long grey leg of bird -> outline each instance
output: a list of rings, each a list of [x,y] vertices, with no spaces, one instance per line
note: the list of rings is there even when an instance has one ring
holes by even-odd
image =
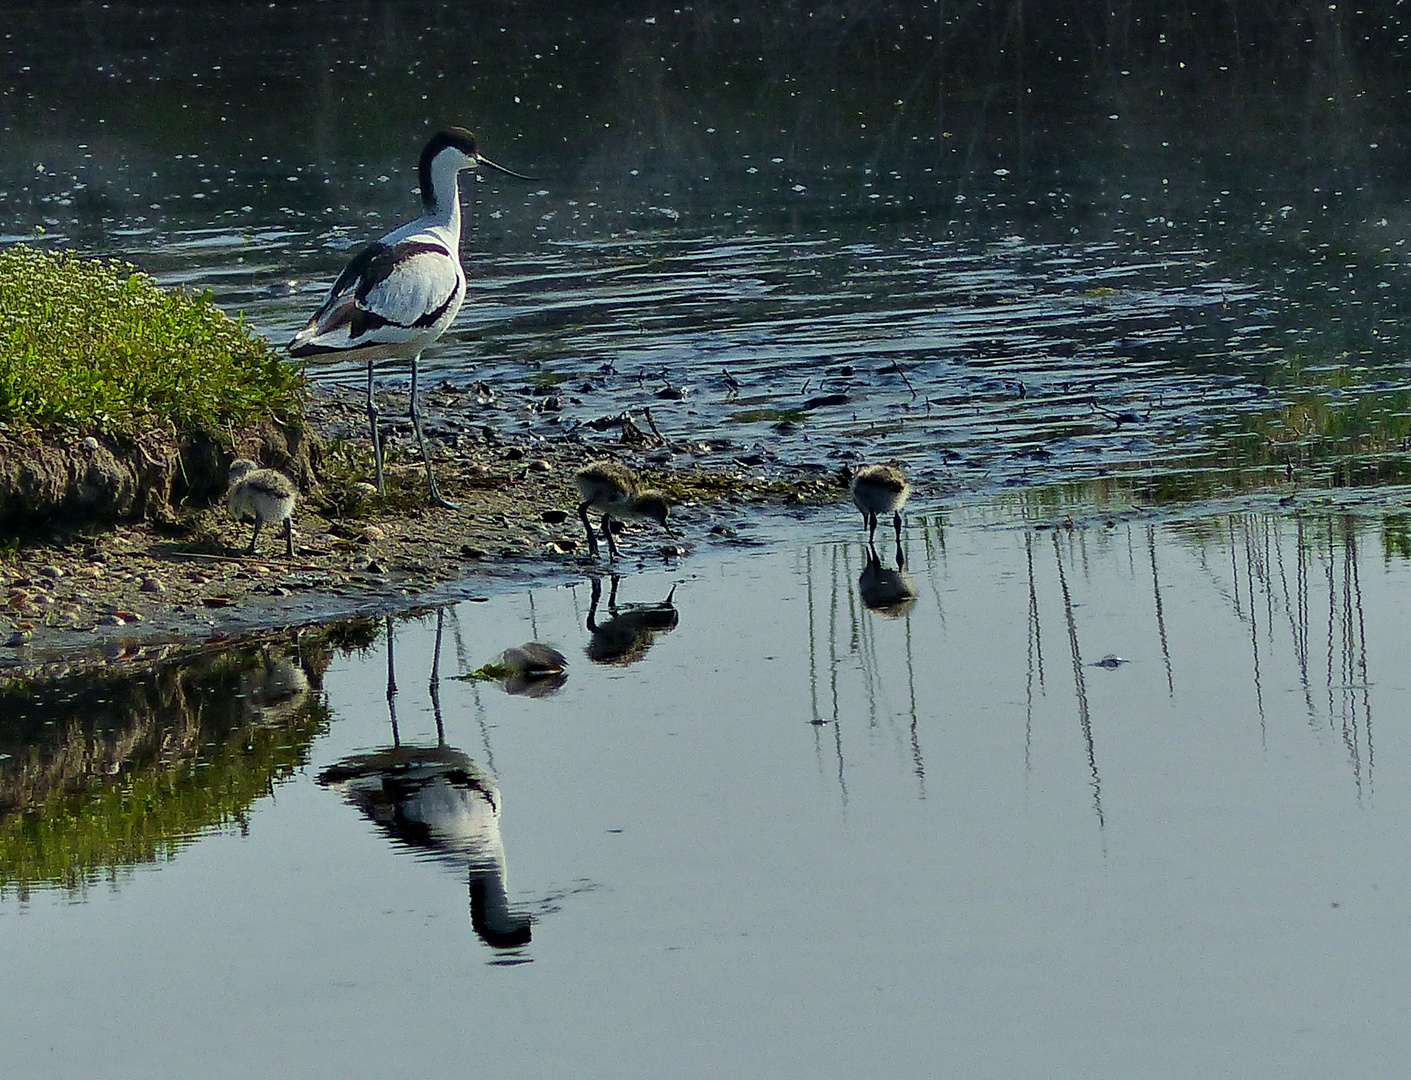
[[[369,422],[375,461],[376,483],[379,496],[385,496],[385,486],[383,466],[383,458],[378,424],[379,410],[374,399],[374,361],[370,359],[367,363],[367,390],[366,409]]]
[[[284,531],[286,543],[286,557],[292,559],[294,553],[292,535],[292,517],[286,517],[284,521]]]
[[[250,544],[247,550],[247,554],[251,556],[255,555],[256,551],[256,542],[263,520],[258,514],[255,518],[254,527]]]
[[[454,510],[459,508],[459,504],[448,500],[441,495],[435,479],[429,453],[423,436],[418,398],[419,354],[411,359],[411,391],[410,416],[424,463],[427,477],[431,501],[435,505]]]

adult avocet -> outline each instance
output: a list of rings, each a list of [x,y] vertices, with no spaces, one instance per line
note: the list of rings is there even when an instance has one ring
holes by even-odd
[[[432,503],[451,509],[458,508],[440,494],[422,432],[418,396],[419,355],[451,325],[465,298],[466,278],[459,256],[461,214],[458,186],[459,172],[482,165],[521,179],[528,179],[479,155],[471,132],[454,126],[434,135],[420,154],[419,175],[423,212],[419,218],[385,235],[355,256],[336,280],[322,305],[289,345],[290,356],[298,358],[338,355],[367,361],[367,412],[372,435],[378,493],[385,494],[382,451],[373,388],[374,364],[381,359],[411,357],[410,416],[425,466]]]

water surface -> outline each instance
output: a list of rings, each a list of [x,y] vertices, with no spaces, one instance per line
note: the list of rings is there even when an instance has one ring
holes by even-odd
[[[327,724],[294,744],[302,764],[213,830],[169,838],[154,865],[76,868],[70,889],[32,879],[22,903],[11,879],[0,912],[5,970],[25,972],[23,994],[0,1012],[0,1035],[17,1075],[151,1075],[235,1076],[289,1067],[317,1076],[368,1067],[430,1073],[466,1062],[505,1075],[844,1075],[1257,1076],[1390,1075],[1406,1050],[1398,1008],[1408,989],[1403,923],[1411,907],[1405,739],[1395,718],[1408,666],[1399,614],[1411,579],[1395,534],[1344,517],[1243,514],[1072,530],[1016,526],[1013,507],[970,507],[915,521],[904,536],[904,580],[889,549],[873,568],[850,529],[819,538],[780,524],[766,550],[704,553],[680,571],[631,569],[615,580],[525,591],[378,626],[361,652],[316,651],[294,715],[316,703]],[[373,800],[346,797],[337,770],[398,755],[470,794],[458,837],[423,829],[388,795],[420,784],[404,770]],[[570,657],[566,682],[541,697],[451,678],[530,638],[555,643]]]

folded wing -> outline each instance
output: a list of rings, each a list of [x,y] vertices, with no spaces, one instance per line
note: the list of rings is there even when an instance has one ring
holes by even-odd
[[[422,337],[455,314],[464,295],[464,278],[457,258],[442,245],[427,240],[408,240],[393,244],[374,243],[354,258],[339,277],[322,305],[290,344],[291,356],[300,357],[394,344]]]

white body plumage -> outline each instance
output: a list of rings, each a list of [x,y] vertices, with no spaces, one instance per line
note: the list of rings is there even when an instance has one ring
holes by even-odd
[[[423,155],[424,210],[421,217],[389,233],[360,252],[344,269],[317,311],[289,345],[291,355],[299,358],[333,354],[369,361],[414,356],[445,333],[465,301],[466,277],[459,256],[462,218],[458,193],[458,173],[477,164],[473,149],[452,142],[439,147],[435,139]]]

